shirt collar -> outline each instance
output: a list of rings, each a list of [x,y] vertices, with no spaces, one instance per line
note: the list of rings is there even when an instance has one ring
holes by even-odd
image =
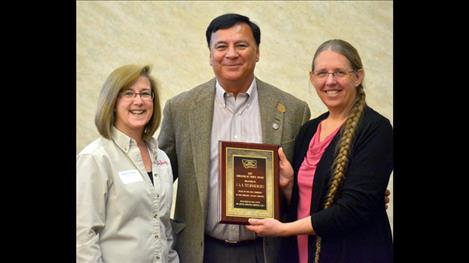
[[[137,147],[137,144],[135,140],[124,133],[118,129],[114,126],[112,128],[112,138],[113,140],[118,146],[120,148],[125,152],[128,153],[131,148],[133,147]],[[152,136],[149,140],[145,140],[146,143],[148,148],[155,157],[157,152],[158,147],[156,139]]]
[[[216,80],[216,99],[225,106],[225,93],[227,93],[223,87],[221,85],[217,79]],[[250,100],[253,98],[257,97],[257,87],[256,78],[254,78],[249,87],[247,91],[245,92],[248,96],[248,100]]]

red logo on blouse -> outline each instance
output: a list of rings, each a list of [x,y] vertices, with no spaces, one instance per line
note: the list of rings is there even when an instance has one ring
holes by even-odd
[[[163,165],[167,165],[169,163],[165,160],[157,160],[156,164],[159,166]]]

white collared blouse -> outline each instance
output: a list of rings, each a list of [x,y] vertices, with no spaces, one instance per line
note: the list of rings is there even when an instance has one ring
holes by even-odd
[[[156,139],[146,141],[149,150],[152,166],[153,185],[146,170],[135,140],[113,127],[113,138],[110,140],[100,137],[84,148],[77,156],[77,171],[76,230],[77,262],[104,262],[108,263],[135,262],[143,263],[150,262],[179,262],[178,256],[173,248],[173,235],[170,220],[173,184],[173,177],[169,158],[162,150],[158,149]]]

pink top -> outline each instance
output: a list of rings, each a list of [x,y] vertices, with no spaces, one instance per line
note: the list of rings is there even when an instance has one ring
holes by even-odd
[[[314,175],[318,164],[324,152],[340,128],[340,126],[333,132],[326,137],[323,141],[319,141],[321,129],[321,123],[318,127],[316,132],[310,142],[308,151],[298,172],[298,178],[299,200],[297,214],[297,218],[300,219],[310,216],[310,212]],[[298,235],[297,238],[298,243],[299,261],[301,263],[308,263],[308,235]]]

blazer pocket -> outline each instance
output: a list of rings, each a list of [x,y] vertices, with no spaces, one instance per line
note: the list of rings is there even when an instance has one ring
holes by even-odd
[[[171,221],[170,219],[171,224],[174,234],[178,235],[181,231],[185,228],[186,224],[182,222],[171,219]]]

